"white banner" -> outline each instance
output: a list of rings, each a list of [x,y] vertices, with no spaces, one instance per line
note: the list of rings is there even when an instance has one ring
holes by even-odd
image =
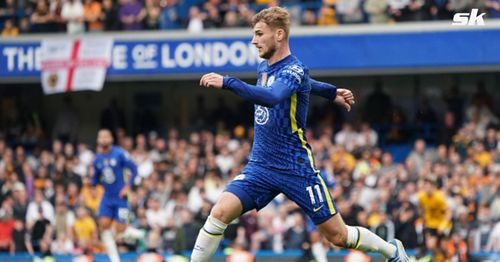
[[[41,44],[41,76],[42,86],[45,94],[50,94],[86,90],[101,91],[103,86],[107,69],[110,64],[111,52],[113,45],[113,40],[110,38],[93,38],[76,39],[72,40],[68,39],[51,39],[43,40]]]

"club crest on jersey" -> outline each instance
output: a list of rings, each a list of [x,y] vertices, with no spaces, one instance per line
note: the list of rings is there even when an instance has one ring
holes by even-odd
[[[265,72],[264,71],[261,75],[261,85],[264,86],[266,85],[267,79],[267,73]]]
[[[267,87],[271,86],[274,82],[275,80],[275,76],[273,75],[271,75],[268,80],[266,85]]]
[[[269,112],[267,108],[262,106],[257,106],[256,110],[255,111],[255,122],[260,125],[263,125],[267,123],[269,119]]]

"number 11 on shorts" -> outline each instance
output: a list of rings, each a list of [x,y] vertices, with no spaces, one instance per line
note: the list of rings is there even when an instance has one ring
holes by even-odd
[[[314,205],[316,204],[316,200],[314,194],[313,187],[311,186],[306,187],[307,192],[308,190],[309,195],[312,205]],[[322,203],[324,201],[323,198],[320,187],[320,185],[314,185],[314,188],[317,193],[318,197],[319,203]]]

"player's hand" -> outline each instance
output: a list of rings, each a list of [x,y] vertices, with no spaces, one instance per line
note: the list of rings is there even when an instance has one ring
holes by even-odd
[[[337,94],[335,99],[335,103],[344,107],[348,111],[350,111],[352,107],[355,103],[354,95],[353,94],[350,90],[341,88],[338,88],[337,90]]]
[[[210,88],[214,88],[221,89],[223,85],[223,76],[219,74],[215,73],[211,72],[213,73],[209,73],[202,76],[200,80],[200,86]]]
[[[127,186],[129,185],[125,186],[121,189],[119,194],[120,198],[126,198],[129,191],[129,186]]]

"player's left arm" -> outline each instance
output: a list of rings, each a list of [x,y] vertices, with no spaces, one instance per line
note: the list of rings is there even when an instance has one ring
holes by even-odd
[[[122,153],[122,157],[123,165],[130,170],[131,174],[129,181],[127,181],[124,187],[120,193],[120,197],[125,197],[131,187],[134,186],[136,178],[138,173],[137,170],[137,166],[133,161],[128,153],[129,152],[123,151]]]
[[[99,168],[97,166],[97,156],[93,163],[93,168],[94,172],[92,178],[92,186],[95,187],[99,183],[101,172]]]
[[[319,96],[335,102],[337,104],[343,107],[350,111],[353,104],[354,106],[355,102],[353,93],[348,89],[338,88],[334,85],[327,83],[315,80],[310,77],[311,90],[311,94]]]

